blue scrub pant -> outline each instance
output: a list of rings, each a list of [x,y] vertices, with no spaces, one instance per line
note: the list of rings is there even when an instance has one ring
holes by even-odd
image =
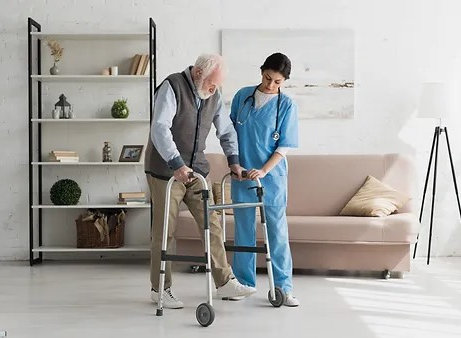
[[[282,288],[286,294],[292,291],[292,258],[289,244],[288,229],[286,217],[286,206],[267,206],[265,208],[269,242],[275,286]],[[256,233],[255,212],[255,208],[244,208],[240,209],[234,209],[235,219],[235,245],[240,246],[255,246],[256,240]],[[256,282],[256,253],[235,252],[233,258],[233,272],[241,284],[254,287]]]

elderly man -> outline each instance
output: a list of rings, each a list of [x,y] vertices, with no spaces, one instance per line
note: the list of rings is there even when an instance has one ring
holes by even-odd
[[[219,139],[231,170],[241,176],[242,169],[239,164],[237,137],[228,113],[225,109],[221,95],[218,89],[223,82],[224,74],[222,57],[218,55],[200,55],[194,66],[187,67],[183,72],[169,75],[158,88],[155,95],[153,119],[146,152],[145,169],[154,207],[152,230],[151,263],[151,299],[157,303],[160,267],[165,197],[167,182],[173,175],[176,179],[171,189],[168,243],[170,245],[181,201],[185,203],[193,215],[203,238],[204,207],[199,192],[202,188],[199,179],[189,179],[188,173],[194,171],[206,176],[209,170],[209,165],[204,154],[206,142],[212,122],[216,128],[216,135]],[[255,292],[254,288],[243,286],[235,278],[227,261],[222,239],[222,229],[216,214],[212,213],[209,218],[210,226],[212,273],[219,297],[234,297],[247,296]],[[182,308],[183,304],[171,291],[171,263],[167,261],[165,275],[164,307],[169,308]]]

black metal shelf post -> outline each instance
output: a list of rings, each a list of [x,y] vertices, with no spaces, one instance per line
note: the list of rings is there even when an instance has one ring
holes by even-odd
[[[154,92],[157,87],[157,68],[156,39],[156,25],[153,19],[149,17],[149,52],[150,72],[149,91],[150,113],[150,123],[152,123],[153,112],[154,100]],[[150,228],[152,227],[153,217],[153,209],[152,200],[149,196],[151,206],[150,221]]]
[[[39,33],[42,26],[30,17],[28,19],[28,95],[29,119],[28,124],[29,128],[29,261],[31,266],[42,261],[43,257],[41,251],[36,259],[33,252],[34,244],[34,225],[36,221],[34,211],[32,207],[34,202],[34,171],[32,163],[34,159],[34,129],[32,120],[34,116],[33,102],[34,98],[34,92],[32,76],[33,74],[33,64],[34,60],[32,32],[34,27]],[[37,83],[37,116],[40,120],[42,116],[42,84],[39,80]],[[41,40],[37,39],[36,62],[37,74],[41,76]],[[42,169],[39,165],[37,174],[38,192],[38,203],[42,204]],[[38,244],[42,246],[42,210],[38,209]],[[37,143],[38,161],[41,161],[41,125],[37,125]]]

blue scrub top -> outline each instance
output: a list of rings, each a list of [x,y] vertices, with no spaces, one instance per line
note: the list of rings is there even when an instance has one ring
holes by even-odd
[[[275,130],[278,96],[273,98],[259,109],[255,109],[253,98],[244,101],[253,94],[256,86],[241,88],[233,98],[231,109],[231,117],[238,136],[240,165],[247,169],[261,169],[270,158],[278,147],[285,147],[296,148],[298,144],[298,120],[297,107],[294,101],[285,94],[281,94],[278,126],[279,140],[275,141],[272,136]],[[261,181],[264,188],[264,205],[281,206],[286,206],[287,162],[284,157]],[[247,190],[257,184],[252,181],[240,181],[232,180],[232,198],[234,202],[257,202],[256,190]]]

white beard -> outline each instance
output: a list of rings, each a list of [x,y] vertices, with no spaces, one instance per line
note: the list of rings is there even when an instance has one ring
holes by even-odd
[[[199,79],[201,80],[194,81],[194,83],[196,87],[198,95],[201,98],[199,99],[205,100],[212,96],[212,94],[208,92],[203,90],[202,88],[204,80],[203,79]]]

